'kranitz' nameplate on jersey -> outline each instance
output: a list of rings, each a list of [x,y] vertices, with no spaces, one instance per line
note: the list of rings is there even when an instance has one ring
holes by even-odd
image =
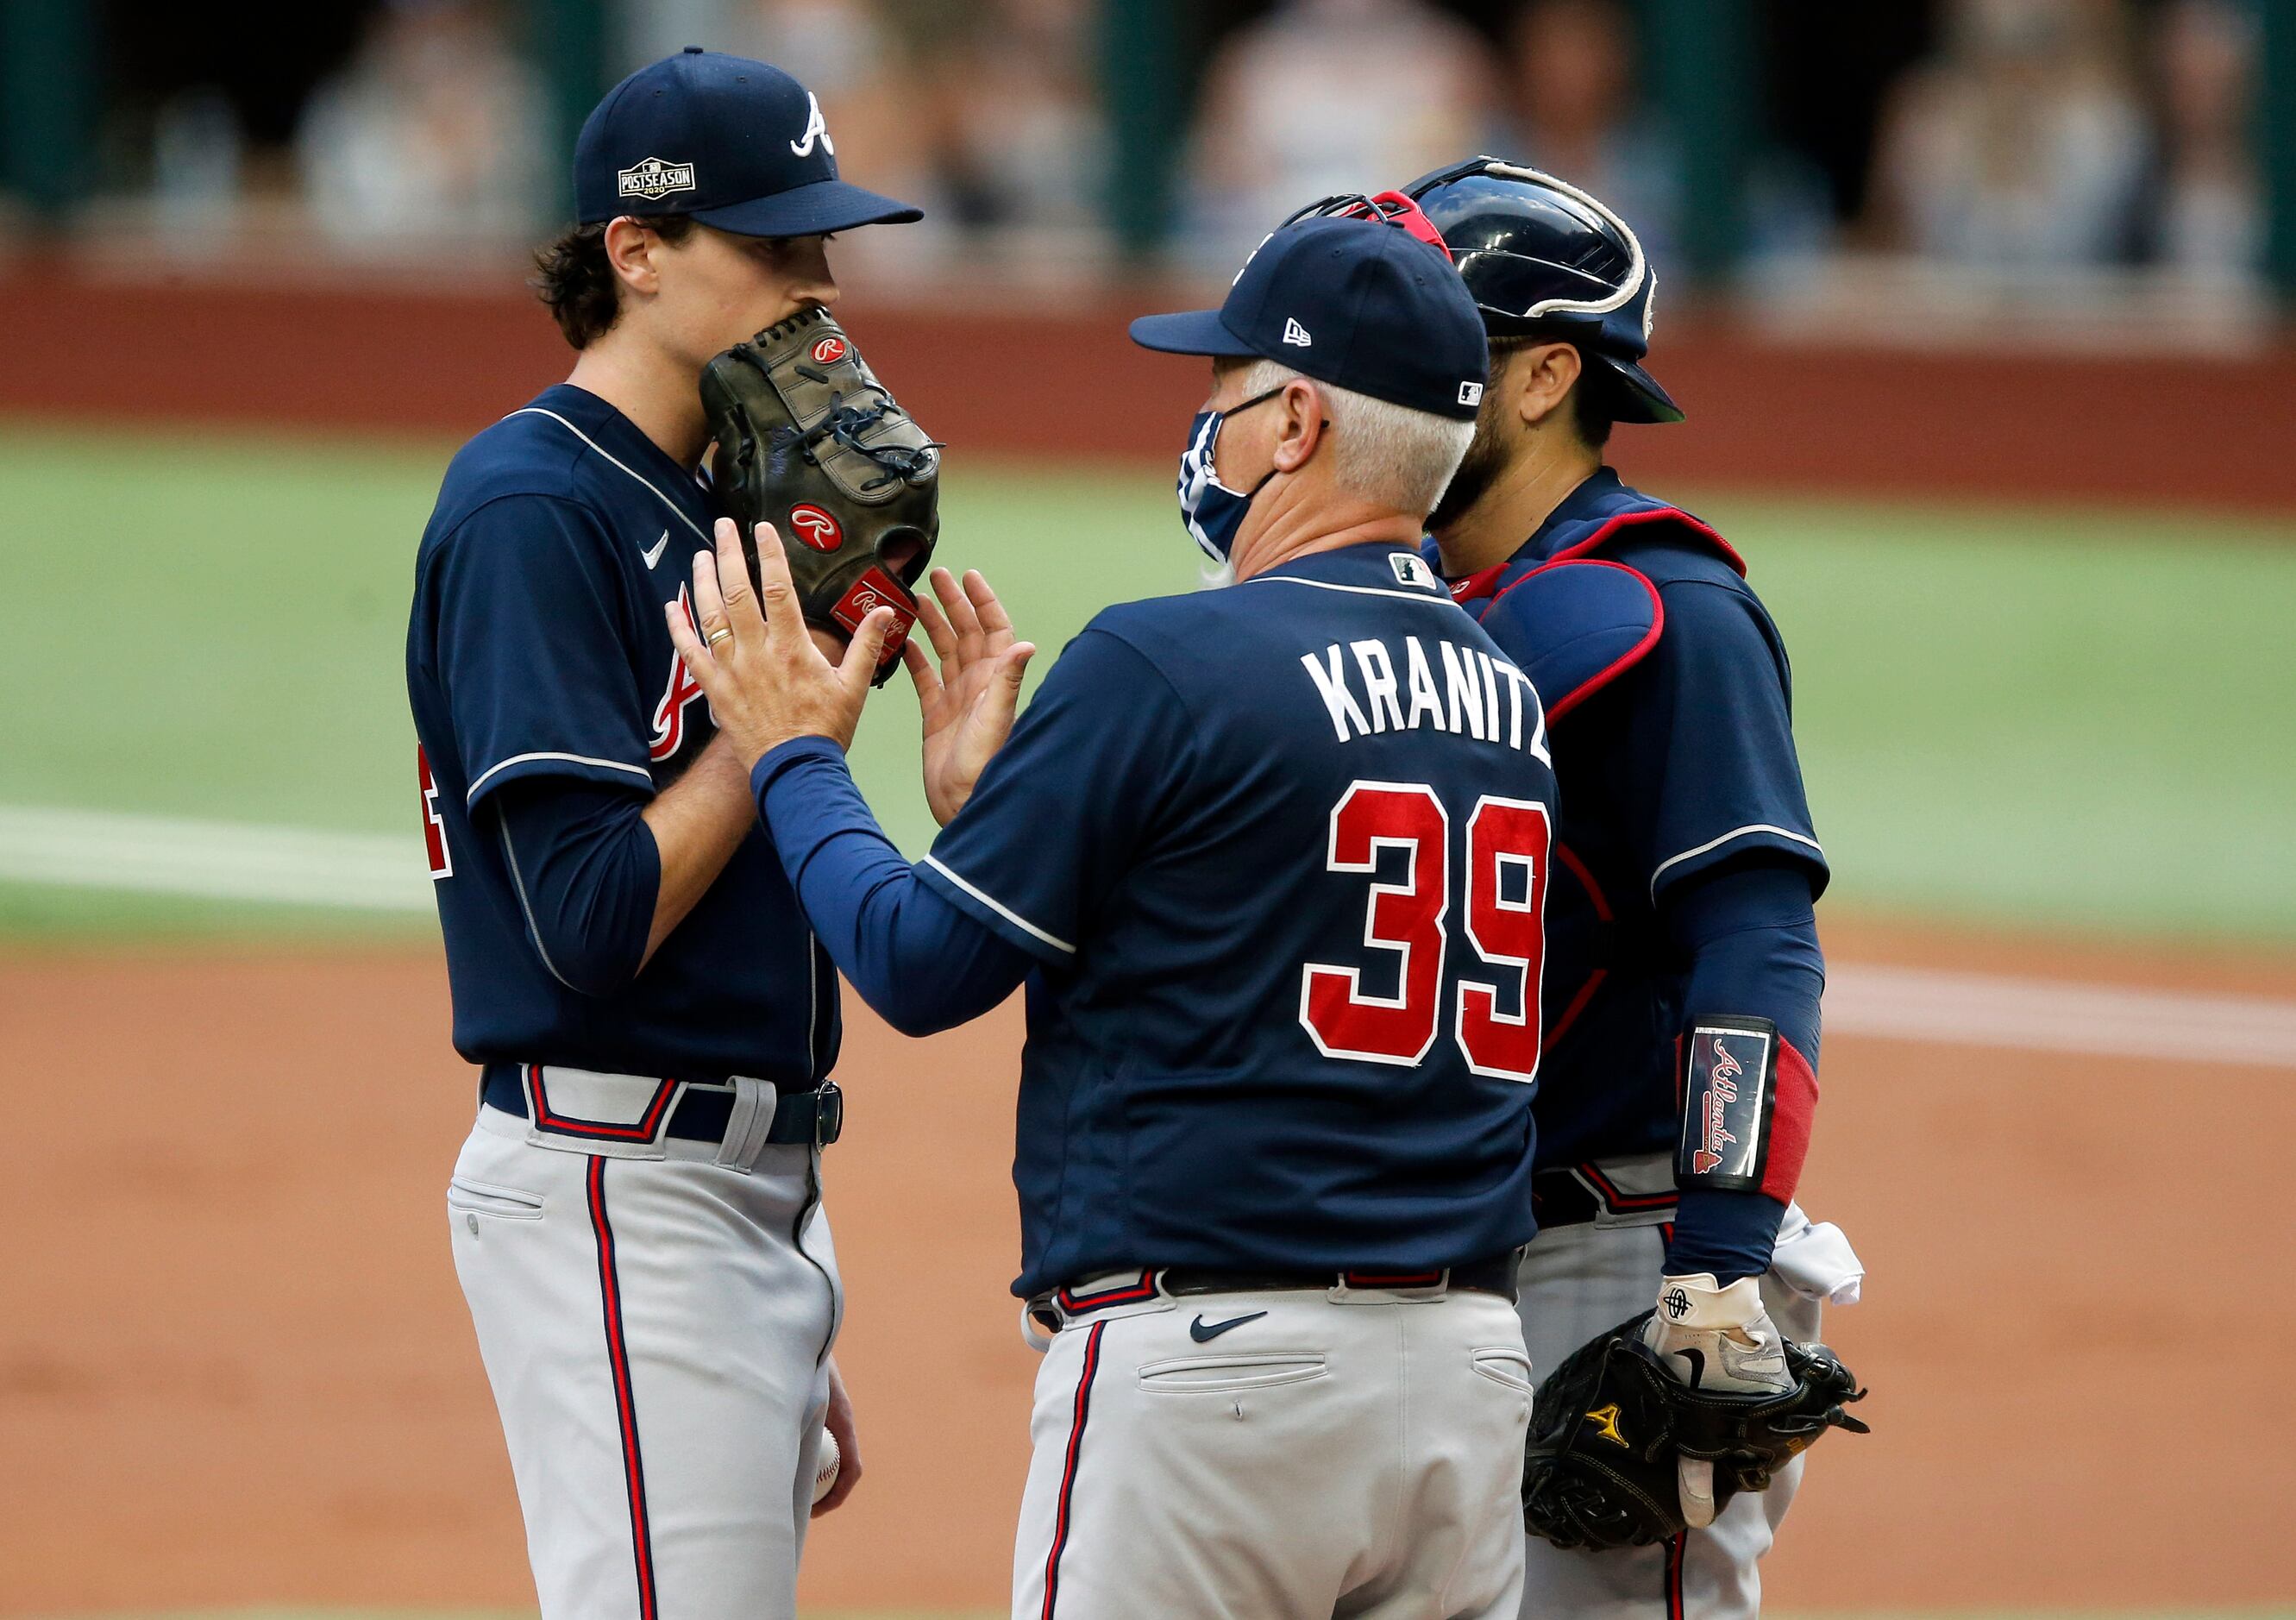
[[[1775,1023],[1760,1017],[1732,1017],[1697,1021],[1687,1042],[1682,1132],[1676,1165],[1677,1183],[1726,1191],[1759,1190],[1768,1151],[1778,1042]]]
[[[1022,1296],[1129,1265],[1405,1273],[1505,1254],[1533,1236],[1529,1191],[1554,783],[1538,695],[1411,549],[1367,542],[1291,559],[1231,586],[1105,608],[1060,654],[964,808],[936,840],[918,876],[945,900],[1038,960],[1019,1095],[1013,1177],[1022,1209]]]

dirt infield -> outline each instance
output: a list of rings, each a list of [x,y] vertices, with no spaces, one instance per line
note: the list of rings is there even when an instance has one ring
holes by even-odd
[[[0,1188],[0,1614],[265,1601],[530,1603],[509,1474],[447,1256],[439,1195],[471,1107],[467,1073],[446,1045],[442,968],[433,956],[0,958],[0,1065],[18,1144]],[[1956,1049],[1835,1038],[1807,1201],[1851,1230],[1872,1271],[1868,1303],[1835,1319],[1834,1340],[1875,1387],[1871,1439],[1829,1441],[1771,1571],[1772,1598],[1790,1608],[2021,1605],[2193,1607],[2290,1598],[2296,1589],[2278,1545],[2296,1489],[2296,1419],[2283,1395],[2296,1303],[2269,1287],[2288,1228],[2281,1182],[2292,1134],[2291,1073]],[[1004,1290],[1017,1252],[1007,1164],[1017,1003],[970,1030],[920,1044],[857,1016],[843,1070],[852,1098],[848,1142],[833,1153],[832,1205],[853,1298],[842,1358],[861,1405],[868,1479],[851,1509],[820,1529],[806,1583],[817,1604],[995,1605],[1006,1581],[1033,1365]],[[2226,965],[1835,925],[1836,957],[2296,994],[2296,962]]]

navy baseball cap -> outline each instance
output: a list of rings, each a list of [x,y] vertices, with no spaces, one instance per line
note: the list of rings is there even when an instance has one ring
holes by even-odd
[[[1475,302],[1441,251],[1389,223],[1357,218],[1318,217],[1287,225],[1265,240],[1234,280],[1221,308],[1144,317],[1130,324],[1132,340],[1148,349],[1174,353],[1277,361],[1312,378],[1411,408],[1464,421],[1474,418],[1488,376],[1488,339]]]
[[[578,223],[599,225],[620,216],[688,215],[706,225],[736,234],[761,237],[808,236],[873,224],[913,222],[922,218],[919,209],[843,182],[817,99],[791,76],[767,63],[693,47],[634,72],[611,90],[586,119],[577,140],[574,169]]]

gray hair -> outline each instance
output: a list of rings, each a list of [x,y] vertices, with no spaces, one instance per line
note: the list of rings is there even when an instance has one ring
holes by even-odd
[[[1329,414],[1335,488],[1368,502],[1423,520],[1435,506],[1456,471],[1474,434],[1475,421],[1453,419],[1392,403],[1311,378],[1279,362],[1259,358],[1248,367],[1242,386],[1246,398],[1278,388],[1295,379],[1311,381],[1322,395]]]

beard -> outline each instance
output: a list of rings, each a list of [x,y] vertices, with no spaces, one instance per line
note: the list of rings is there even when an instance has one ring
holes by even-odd
[[[1473,438],[1458,467],[1425,522],[1429,531],[1439,534],[1459,520],[1479,502],[1506,462],[1508,452],[1493,420],[1479,419]]]

